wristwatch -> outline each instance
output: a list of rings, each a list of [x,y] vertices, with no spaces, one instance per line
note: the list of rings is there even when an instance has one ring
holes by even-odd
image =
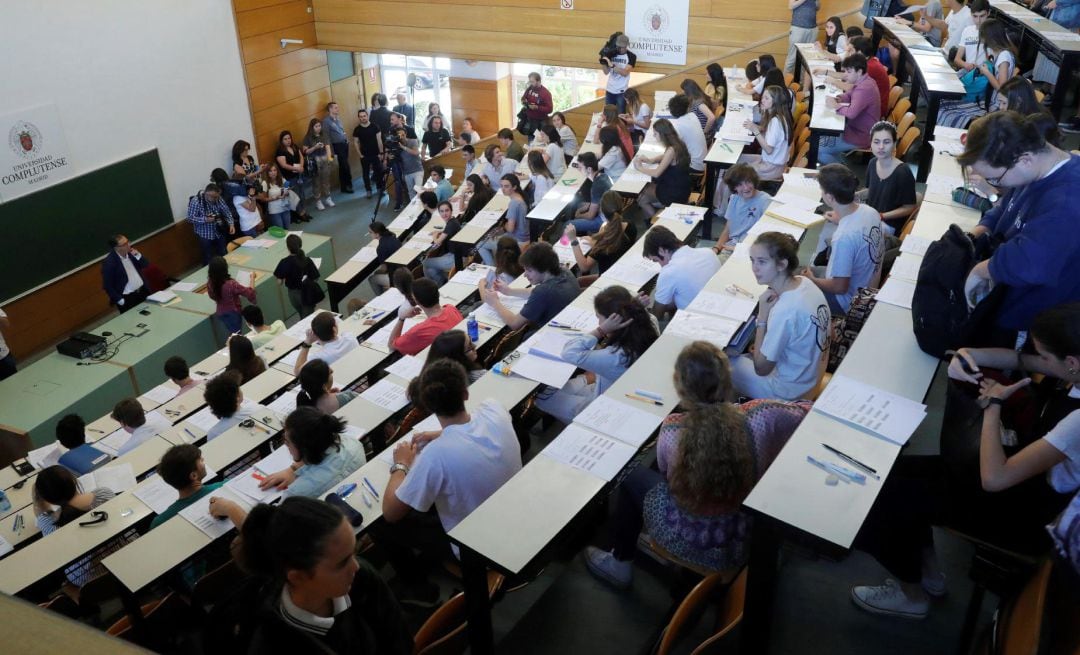
[[[575,238],[575,239],[570,242],[571,247],[575,247],[579,246],[579,240]]]
[[[394,462],[396,463],[392,464],[389,470],[390,475],[393,475],[395,472],[400,471],[407,475],[410,469],[406,464]]]
[[[310,349],[312,346],[312,344],[306,342],[302,342],[300,345],[301,348],[306,349]]]

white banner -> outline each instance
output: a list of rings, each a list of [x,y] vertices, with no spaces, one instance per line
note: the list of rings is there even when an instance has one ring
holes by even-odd
[[[65,135],[55,105],[46,104],[11,113],[0,117],[0,137],[5,138],[0,150],[0,199],[9,200],[44,188],[74,175]]]
[[[689,0],[626,0],[626,7],[624,31],[630,39],[629,49],[637,56],[638,61],[663,64],[682,65],[686,64],[689,14]]]

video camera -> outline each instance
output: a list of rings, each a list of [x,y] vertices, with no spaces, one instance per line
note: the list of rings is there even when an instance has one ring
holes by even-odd
[[[602,66],[605,64],[604,59],[606,58],[613,61],[615,56],[618,54],[618,46],[616,45],[616,41],[619,36],[623,35],[623,32],[617,31],[611,35],[605,45],[599,52],[599,62]]]

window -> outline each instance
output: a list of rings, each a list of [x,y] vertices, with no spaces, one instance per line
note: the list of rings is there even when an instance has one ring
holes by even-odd
[[[603,75],[601,69],[590,69],[545,65],[533,63],[514,63],[512,67],[512,77],[516,94],[515,99],[520,98],[528,84],[528,75],[532,72],[540,72],[544,85],[552,94],[554,111],[562,111],[572,107],[596,99],[596,90],[602,88]]]
[[[400,93],[408,97],[407,102],[413,105],[415,114],[414,127],[420,137],[425,125],[431,103],[437,103],[444,118],[444,126],[453,132],[452,126],[448,124],[451,113],[451,100],[449,84],[450,72],[450,58],[392,54],[380,55],[383,89],[389,100],[389,107],[393,108],[397,103],[395,96]]]

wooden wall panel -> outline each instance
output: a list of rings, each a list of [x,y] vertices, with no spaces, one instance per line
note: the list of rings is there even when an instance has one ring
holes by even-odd
[[[252,111],[257,112],[270,108],[287,101],[316,92],[327,87],[329,83],[328,67],[324,66],[290,76],[262,85],[249,88],[249,98]]]
[[[5,333],[5,338],[17,360],[45,348],[50,348],[73,331],[113,311],[102,288],[100,263],[95,263],[41,289],[4,306],[11,319],[13,327]],[[198,244],[188,223],[183,221],[167,228],[161,232],[136,243],[137,248],[153,263],[170,276],[180,276],[197,264],[201,258]]]
[[[241,40],[241,51],[245,64],[282,55],[288,52],[312,47],[317,42],[314,22],[286,28],[254,36],[250,36]],[[280,42],[282,38],[298,39],[302,40],[303,44],[289,44],[283,49]],[[273,11],[269,9],[260,11]]]
[[[454,126],[462,126],[462,120],[468,117],[472,119],[476,130],[483,136],[495,134],[501,125],[497,108],[498,102],[497,82],[493,80],[482,80],[452,77],[450,80],[451,102],[453,109],[451,119]]]
[[[237,12],[237,30],[241,39],[251,36],[273,32],[286,28],[311,23],[311,13],[309,3],[305,0],[295,0],[284,4],[276,5],[269,9],[252,11]]]
[[[327,56],[324,50],[306,48],[289,52],[279,56],[254,62],[245,66],[247,84],[252,88],[278,80],[283,78],[327,65]]]

